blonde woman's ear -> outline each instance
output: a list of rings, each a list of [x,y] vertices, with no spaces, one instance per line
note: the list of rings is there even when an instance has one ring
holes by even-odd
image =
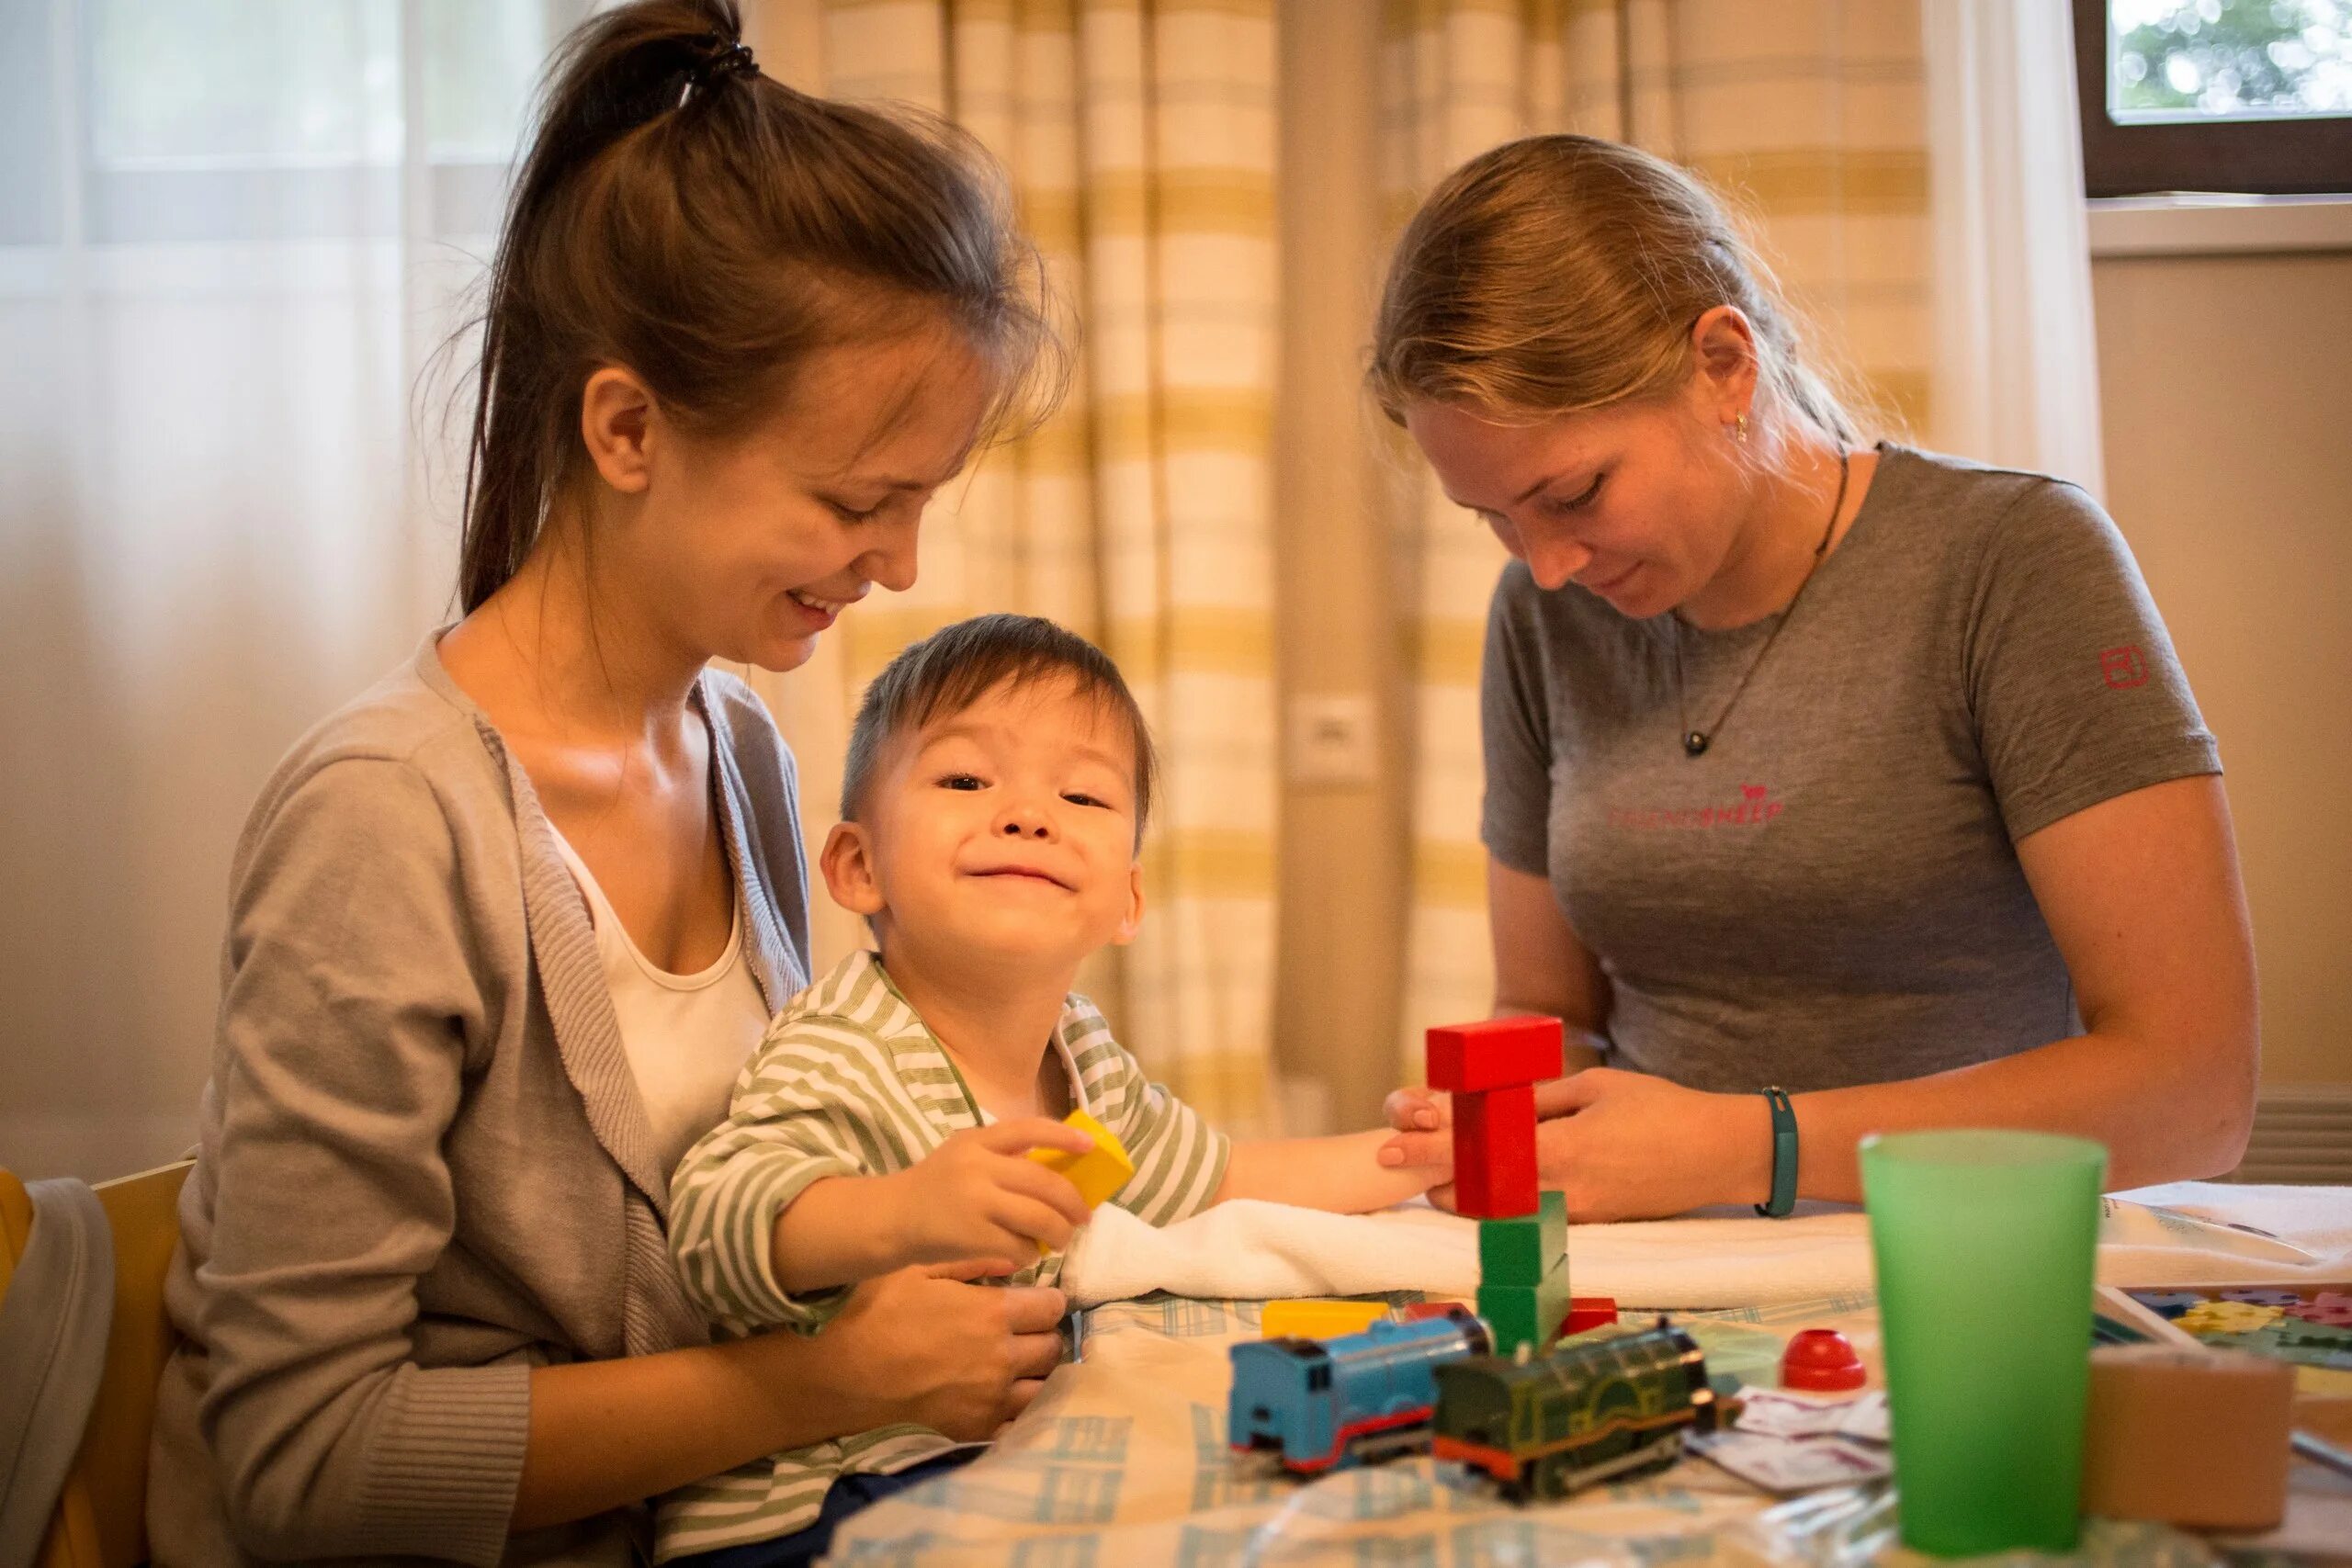
[[[1749,414],[1755,395],[1758,367],[1758,349],[1752,322],[1738,307],[1724,303],[1701,314],[1691,328],[1690,339],[1695,373],[1705,383],[1707,399],[1718,409],[1720,422],[1730,427]]]
[[[870,840],[858,822],[845,820],[833,826],[819,855],[819,865],[831,896],[841,908],[869,919],[882,911],[886,904],[872,859]]]

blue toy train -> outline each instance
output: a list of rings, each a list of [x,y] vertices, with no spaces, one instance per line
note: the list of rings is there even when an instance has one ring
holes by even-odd
[[[1485,1323],[1458,1307],[1443,1315],[1406,1322],[1378,1322],[1363,1332],[1323,1341],[1294,1337],[1243,1342],[1231,1347],[1233,1380],[1228,1416],[1228,1440],[1237,1451],[1273,1450],[1284,1469],[1311,1475],[1425,1444],[1436,1406],[1436,1367],[1489,1352],[1493,1342]]]

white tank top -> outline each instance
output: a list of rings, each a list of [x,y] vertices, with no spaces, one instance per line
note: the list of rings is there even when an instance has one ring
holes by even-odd
[[[758,984],[744,956],[740,897],[724,953],[705,970],[686,976],[662,970],[644,956],[630,938],[595,879],[559,829],[555,841],[589,906],[595,940],[624,1047],[653,1133],[657,1158],[666,1176],[693,1143],[724,1119],[733,1081],[763,1035],[769,1015]]]

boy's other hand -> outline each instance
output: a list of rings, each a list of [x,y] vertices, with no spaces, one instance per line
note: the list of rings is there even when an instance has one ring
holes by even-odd
[[[1452,1208],[1452,1146],[1450,1095],[1422,1087],[1413,1086],[1393,1090],[1383,1104],[1387,1122],[1396,1134],[1381,1146],[1377,1156],[1383,1168],[1401,1171],[1413,1170],[1427,1174],[1426,1193],[1431,1202],[1442,1208]]]
[[[1399,1132],[1443,1131],[1449,1128],[1451,1120],[1450,1095],[1417,1085],[1393,1090],[1384,1103],[1384,1111],[1389,1125]]]
[[[1033,1147],[1083,1153],[1094,1146],[1086,1134],[1052,1119],[1033,1116],[953,1134],[918,1164],[884,1179],[893,1189],[892,1219],[902,1244],[896,1250],[906,1261],[941,1263],[978,1258],[1005,1263],[1005,1273],[1016,1267],[1009,1259],[1031,1258],[1039,1244],[1058,1251],[1091,1215],[1083,1198],[1069,1179],[1026,1156]]]

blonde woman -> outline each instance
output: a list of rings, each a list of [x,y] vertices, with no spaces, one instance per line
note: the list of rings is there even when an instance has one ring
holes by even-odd
[[[1769,276],[1711,196],[1672,165],[1617,143],[1553,135],[1504,145],[1456,171],[1428,200],[1400,242],[1381,304],[1369,382],[1453,498],[1490,525],[1512,556],[1493,595],[1482,678],[1488,885],[1499,1012],[1556,1014],[1570,1027],[1571,1074],[1541,1089],[1540,1173],[1582,1220],[1667,1214],[1710,1203],[1859,1199],[1856,1143],[1871,1130],[1992,1124],[2081,1134],[2109,1145],[2111,1187],[2212,1175],[2235,1164],[2248,1134],[2258,1047],[2252,948],[2217,752],[2125,543],[2092,499],[2065,482],[1868,440],[1816,369]],[[1442,1099],[1408,1089],[1391,1097],[1394,1159],[1428,1158],[1446,1115]]]

